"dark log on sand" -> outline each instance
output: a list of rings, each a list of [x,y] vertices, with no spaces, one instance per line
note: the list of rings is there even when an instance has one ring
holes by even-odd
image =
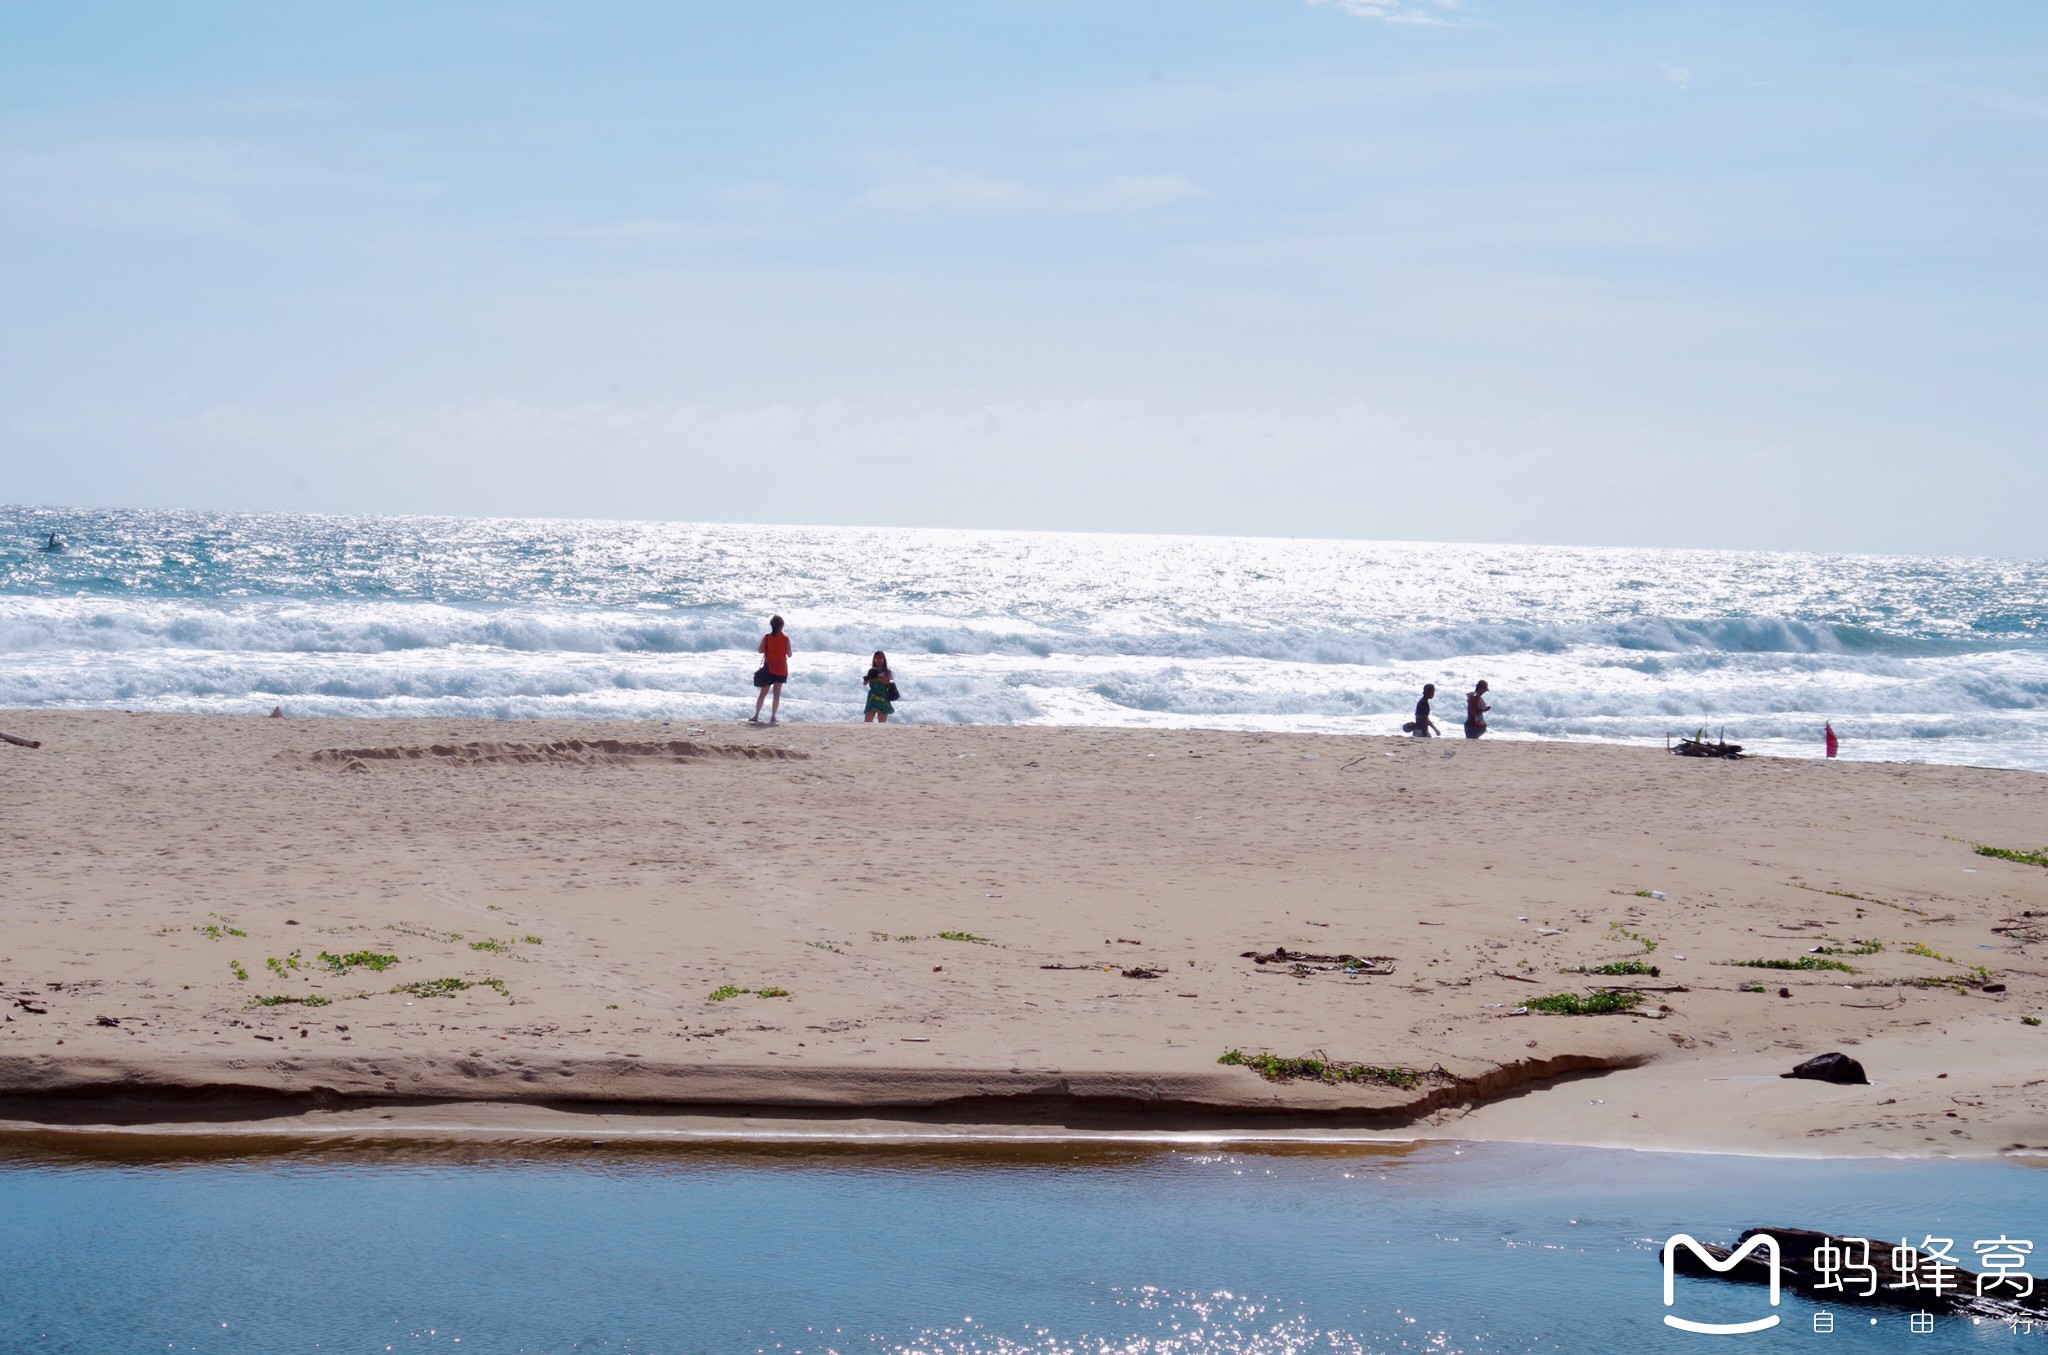
[[[40,741],[27,739],[2,732],[0,732],[0,740],[13,745],[33,749],[40,748]]]

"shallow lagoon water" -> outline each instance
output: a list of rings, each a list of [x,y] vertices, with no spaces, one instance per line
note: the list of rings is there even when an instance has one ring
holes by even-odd
[[[1409,1148],[1151,1151],[1110,1148],[781,1151],[358,1149],[309,1154],[75,1158],[0,1148],[0,1348],[10,1352],[227,1351],[1072,1352],[1471,1352],[1765,1349],[1960,1351],[2048,1348],[2048,1334],[1942,1317],[1931,1334],[1910,1334],[1903,1312],[1841,1307],[1831,1335],[1813,1332],[1814,1305],[1787,1295],[1778,1329],[1747,1338],[1701,1338],[1664,1328],[1658,1247],[1676,1230],[1724,1241],[1753,1224],[1805,1225],[1884,1236],[1953,1236],[1965,1261],[1979,1236],[2048,1240],[2048,1174],[2024,1164],[1754,1159],[1519,1146],[1427,1144]],[[1770,1311],[1754,1288],[1680,1279],[1674,1311],[1726,1322]]]

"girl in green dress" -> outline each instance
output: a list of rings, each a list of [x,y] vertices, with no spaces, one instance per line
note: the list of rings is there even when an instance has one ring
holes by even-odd
[[[871,666],[862,679],[868,692],[863,722],[886,724],[893,711],[893,701],[895,686],[885,653],[877,649],[874,654]]]

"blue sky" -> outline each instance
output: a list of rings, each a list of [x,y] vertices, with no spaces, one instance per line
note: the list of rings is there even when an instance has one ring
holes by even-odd
[[[229,508],[554,515],[2041,555],[2048,418],[2048,7],[2037,3],[1600,5],[1562,0],[1211,0],[894,4],[120,4],[15,0],[0,20],[0,501]]]

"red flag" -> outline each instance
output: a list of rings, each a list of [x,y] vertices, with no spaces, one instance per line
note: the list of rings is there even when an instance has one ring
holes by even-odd
[[[1833,758],[1838,756],[1839,741],[1837,736],[1833,730],[1830,721],[1824,725],[1826,757]]]

